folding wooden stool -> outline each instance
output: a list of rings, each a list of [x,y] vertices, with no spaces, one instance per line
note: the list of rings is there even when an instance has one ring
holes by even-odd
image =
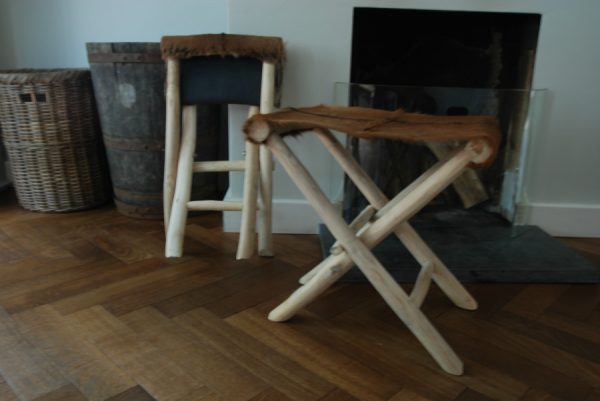
[[[409,224],[408,220],[458,177],[466,167],[487,167],[494,159],[500,139],[497,121],[493,117],[477,116],[428,116],[397,111],[393,112],[355,107],[339,107],[320,106],[311,108],[288,109],[268,115],[256,115],[247,121],[244,130],[248,138],[257,143],[264,143],[270,149],[311,204],[337,240],[332,249],[332,254],[301,279],[302,286],[268,315],[271,321],[286,321],[334,283],[355,264],[363,273],[388,304],[447,373],[462,375],[463,363],[422,312],[420,307],[433,280],[457,307],[472,310],[477,308],[477,303]],[[332,134],[330,129],[363,139],[378,138],[416,142],[437,141],[458,141],[465,142],[448,158],[439,162],[423,174],[390,201],[385,196]],[[302,164],[283,141],[282,136],[307,130],[314,131],[370,204],[348,226]],[[414,287],[410,295],[403,290],[374,256],[370,250],[391,233],[395,234],[422,266]]]
[[[242,216],[237,255],[238,259],[248,258],[254,253],[256,234],[256,216],[257,210],[262,214],[258,242],[259,255],[272,255],[271,225],[272,171],[272,157],[266,148],[247,141],[245,147],[245,160],[194,162],[194,152],[196,141],[196,105],[203,103],[241,104],[250,106],[249,115],[272,112],[274,106],[276,69],[282,65],[284,54],[282,38],[241,35],[217,34],[187,36],[164,36],[161,41],[161,50],[167,65],[167,78],[166,97],[167,107],[164,184],[163,193],[166,246],[165,252],[167,257],[181,257],[187,215],[189,210],[241,211]],[[193,172],[245,171],[243,202],[208,200],[190,201]],[[258,185],[260,189],[261,203],[258,207]]]

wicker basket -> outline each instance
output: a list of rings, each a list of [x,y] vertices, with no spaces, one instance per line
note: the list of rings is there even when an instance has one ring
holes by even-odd
[[[13,70],[0,72],[0,124],[3,142],[6,148],[19,203],[25,208],[33,211],[58,212],[78,210],[93,207],[109,200],[109,185],[104,152],[94,104],[90,74],[88,70]]]

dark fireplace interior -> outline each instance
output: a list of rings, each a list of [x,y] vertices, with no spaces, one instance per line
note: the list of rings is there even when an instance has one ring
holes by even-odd
[[[480,88],[526,89],[530,83],[528,77],[535,53],[541,16],[536,14],[440,11],[372,8],[354,8],[351,72],[351,82],[367,84]]]
[[[410,112],[450,115],[489,114],[498,115],[504,136],[502,148],[495,164],[484,172],[470,171],[458,182],[433,201],[429,209],[446,210],[477,208],[502,212],[500,204],[506,171],[515,168],[520,150],[522,128],[526,117],[541,16],[537,14],[494,13],[368,8],[354,8],[351,69],[351,84],[350,95],[349,104],[392,110],[400,108]],[[388,141],[366,141],[354,140],[348,145],[363,166],[388,195],[392,197],[451,149],[431,146],[427,147]],[[344,198],[346,217],[351,218],[364,206],[365,201],[352,185],[347,183]]]

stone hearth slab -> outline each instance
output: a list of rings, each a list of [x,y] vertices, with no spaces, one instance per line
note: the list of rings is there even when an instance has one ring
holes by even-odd
[[[538,226],[514,226],[495,216],[488,213],[445,212],[415,218],[410,222],[419,234],[461,282],[542,283],[600,283],[600,267],[583,257],[543,231]],[[418,274],[419,266],[406,249],[395,236],[391,236],[374,248],[374,254],[398,282],[413,282]],[[321,246],[324,255],[328,255],[334,239],[325,226],[320,225]],[[364,275],[355,267],[343,277],[341,281],[350,282],[365,281]]]

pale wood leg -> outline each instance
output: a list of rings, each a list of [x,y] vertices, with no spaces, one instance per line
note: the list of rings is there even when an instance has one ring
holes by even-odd
[[[299,280],[299,283],[303,285],[307,283],[312,280],[317,273],[323,268],[323,262],[321,262],[309,271],[302,276]],[[328,256],[328,258],[330,257],[332,256]]]
[[[376,209],[371,205],[369,205],[361,211],[358,215],[348,226],[355,232],[359,232],[368,224],[369,224],[374,215],[377,213],[377,209]],[[331,254],[336,254],[341,253],[342,249],[339,244],[339,242],[335,242],[332,246],[330,250]]]
[[[473,310],[477,308],[477,302],[448,269],[445,265],[426,244],[408,222],[403,222],[393,232],[421,265],[433,264],[432,277],[434,281],[451,300],[457,306],[464,309]],[[321,140],[370,203],[384,215],[391,208],[397,203],[404,199],[414,188],[439,170],[446,160],[441,160],[435,167],[430,169],[417,179],[390,202],[383,193],[358,164],[349,153],[330,132],[321,130],[316,132]],[[311,271],[301,278],[301,282],[306,282],[315,272]]]
[[[167,63],[166,115],[165,150],[164,181],[163,182],[163,204],[164,224],[165,234],[168,229],[171,210],[175,187],[177,167],[177,163],[179,151],[181,131],[181,122],[180,87],[179,77],[180,75],[180,64],[178,59],[168,58]]]
[[[245,158],[246,164],[244,180],[243,199],[243,204],[241,220],[240,233],[236,258],[239,260],[249,258],[254,254],[256,239],[256,223],[257,205],[259,166],[259,145],[246,140],[245,145]],[[250,107],[249,117],[259,112],[257,107]]]
[[[330,256],[319,264],[314,275],[293,293],[282,303],[270,312],[268,316],[269,320],[279,322],[285,321],[291,318],[300,310],[309,304],[339,279],[354,265],[345,252],[341,254]]]
[[[165,252],[167,257],[180,257],[182,253],[185,228],[188,213],[187,204],[190,200],[191,194],[193,160],[196,142],[197,113],[196,106],[185,106],[183,109],[183,135],[179,155],[175,192],[167,234]]]
[[[375,258],[364,243],[358,239],[320,189],[314,180],[285,144],[279,136],[273,135],[268,140],[269,147],[278,158],[290,177],[312,205],[333,234],[340,242],[346,253],[357,265],[392,309],[414,334],[445,371],[452,374],[462,374],[462,363],[455,353],[422,313],[409,299],[407,295]],[[319,272],[315,278],[325,273]],[[395,214],[393,209],[389,214]],[[310,288],[306,286],[300,289]]]
[[[260,148],[260,181],[261,209],[259,212],[261,217],[258,235],[258,253],[262,256],[273,256],[272,233],[272,178],[273,162],[271,154],[267,147],[263,145]],[[275,86],[275,64],[266,62],[263,64],[261,82],[261,96],[260,113],[265,114],[273,112],[274,108]]]
[[[261,208],[259,212],[261,217],[260,222],[258,240],[258,254],[261,256],[273,256],[272,233],[272,187],[273,189],[272,178],[273,162],[271,153],[265,145],[260,145],[260,184]]]

